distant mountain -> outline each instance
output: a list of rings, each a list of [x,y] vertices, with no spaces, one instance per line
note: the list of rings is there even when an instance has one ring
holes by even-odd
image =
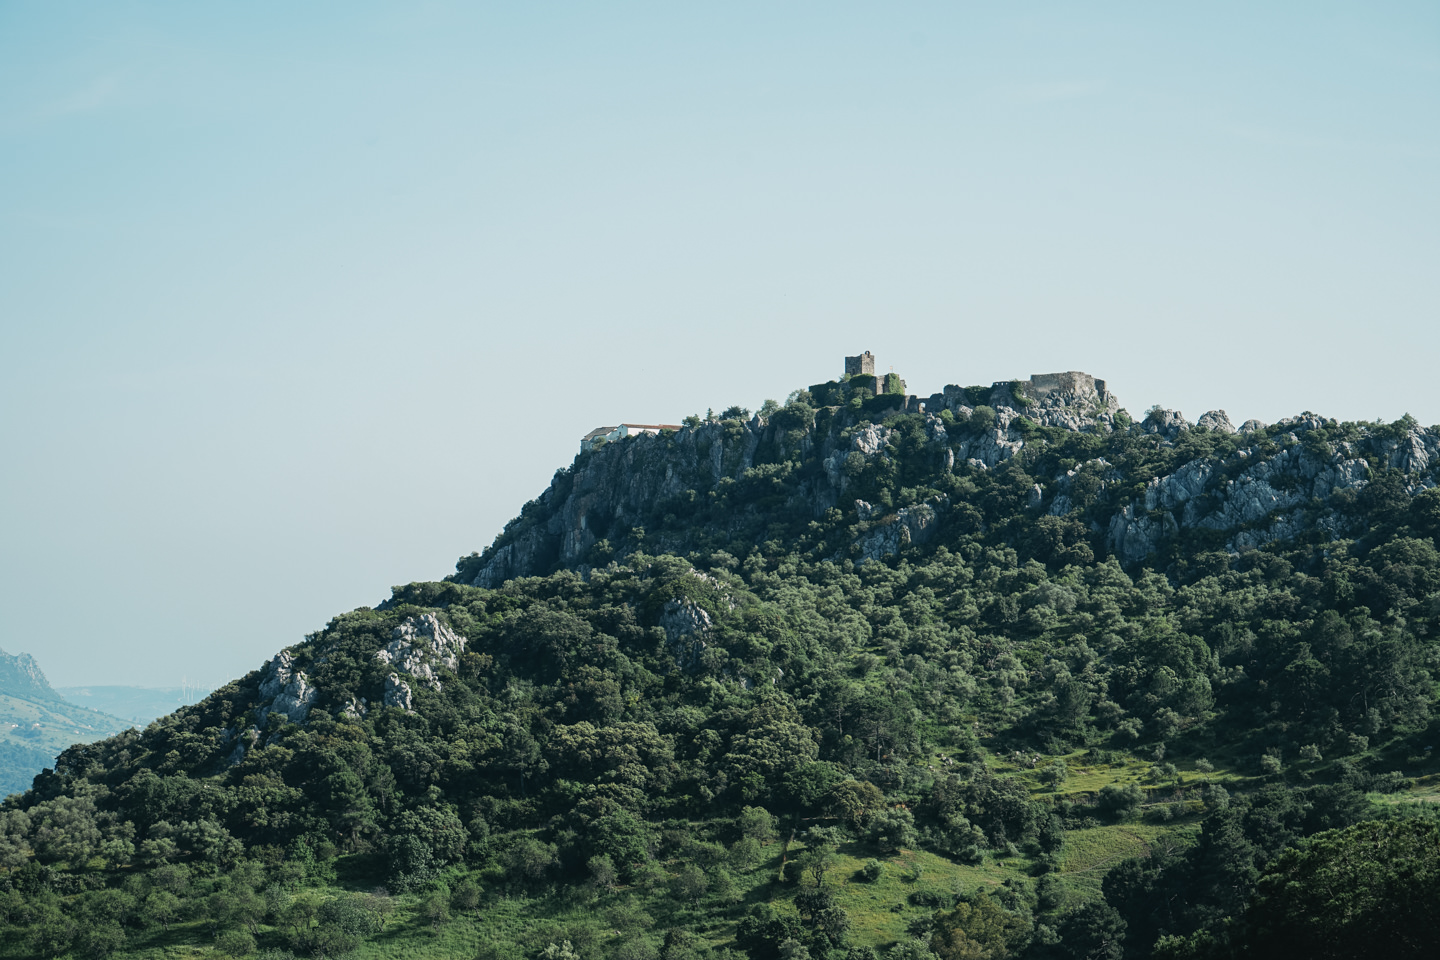
[[[39,665],[31,655],[26,653],[11,655],[0,649],[0,692],[29,699],[57,701],[63,699],[50,685]]]
[[[57,692],[70,702],[144,725],[179,708],[199,701],[208,690],[187,686],[153,688],[115,685],[97,686],[59,687]]]
[[[62,750],[76,743],[87,743],[113,735],[133,725],[130,721],[68,702],[51,686],[34,657],[25,653],[13,655],[0,651],[0,797],[28,789],[35,776],[52,764]]]

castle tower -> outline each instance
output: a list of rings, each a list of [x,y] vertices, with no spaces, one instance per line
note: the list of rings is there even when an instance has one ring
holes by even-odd
[[[868,375],[874,376],[875,371],[874,356],[867,350],[862,355],[845,358],[845,376]]]

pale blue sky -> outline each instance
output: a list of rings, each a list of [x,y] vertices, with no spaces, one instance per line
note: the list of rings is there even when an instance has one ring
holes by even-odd
[[[1440,338],[1440,8],[1433,3],[837,4],[64,3],[0,0],[0,552],[1,648],[34,652],[56,683],[173,683],[238,675],[342,610],[383,599],[391,584],[446,575],[459,555],[484,547],[598,423],[658,419],[774,397],[839,372],[841,355],[869,349],[919,391],[1073,368],[1104,376],[1132,412],[1154,404],[1271,420],[1307,409],[1335,417],[1440,420],[1434,373]]]

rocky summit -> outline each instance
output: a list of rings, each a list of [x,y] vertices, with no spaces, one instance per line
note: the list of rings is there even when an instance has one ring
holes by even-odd
[[[490,588],[513,578],[588,567],[597,542],[623,553],[647,541],[682,554],[726,529],[676,530],[665,518],[702,499],[775,474],[776,463],[799,463],[787,472],[785,499],[782,509],[820,521],[835,508],[859,524],[855,537],[833,559],[877,559],[934,539],[952,505],[946,495],[889,510],[856,497],[856,476],[897,456],[895,419],[904,418],[906,432],[924,437],[909,455],[927,459],[935,472],[960,476],[994,470],[1029,449],[1052,447],[1066,432],[1094,436],[1135,435],[1155,456],[1123,463],[1096,456],[1033,479],[1026,506],[1042,514],[1063,518],[1098,500],[1105,508],[1083,511],[1095,546],[1132,566],[1193,531],[1233,554],[1309,534],[1338,537],[1356,532],[1343,511],[1376,470],[1397,472],[1409,494],[1434,486],[1440,435],[1407,419],[1395,425],[1338,423],[1307,412],[1269,425],[1250,419],[1237,432],[1224,410],[1208,411],[1192,423],[1177,411],[1155,407],[1135,423],[1099,379],[1073,372],[967,388],[951,386],[926,400],[885,394],[824,406],[844,398],[846,383],[820,384],[770,415],[714,419],[606,445],[578,457],[482,554],[461,560],[456,580]],[[1197,436],[1226,439],[1219,445],[1193,442]],[[1166,473],[1152,475],[1155,460],[1165,463]]]
[[[1338,422],[1307,413],[1269,425],[1212,410],[1193,420],[1159,406],[1132,417],[1104,380],[1074,371],[912,395],[867,352],[845,359],[845,375],[749,410],[601,428],[485,551],[461,558],[450,577],[398,586],[378,604],[343,613],[203,699],[141,728],[71,747],[0,808],[0,957],[478,957],[487,960],[1114,960],[1255,957],[1428,957],[1440,953],[1440,833],[1432,803],[1440,793],[1440,501],[1437,432],[1406,417],[1391,423]],[[16,660],[19,682],[44,687]]]

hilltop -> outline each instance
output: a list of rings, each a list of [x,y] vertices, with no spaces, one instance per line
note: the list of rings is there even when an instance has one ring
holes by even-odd
[[[1334,905],[1266,895],[1307,872],[1358,862],[1356,848],[1400,850],[1341,888],[1368,900],[1322,941],[1417,956],[1434,936],[1395,918],[1433,910],[1433,883],[1407,893],[1395,876],[1432,877],[1440,864],[1440,834],[1409,802],[1435,796],[1436,625],[1440,612],[1439,432],[1414,423],[1340,423],[1307,413],[1270,425],[1154,408],[1133,419],[1101,379],[1069,372],[914,396],[862,367],[751,412],[735,407],[670,428],[597,434],[484,552],[461,558],[450,578],[400,586],[374,607],[347,612],[246,675],[152,725],[70,750],[0,813],[1,955],[340,955],[643,960],[956,960],[965,957],[1205,956],[1307,941]]]

